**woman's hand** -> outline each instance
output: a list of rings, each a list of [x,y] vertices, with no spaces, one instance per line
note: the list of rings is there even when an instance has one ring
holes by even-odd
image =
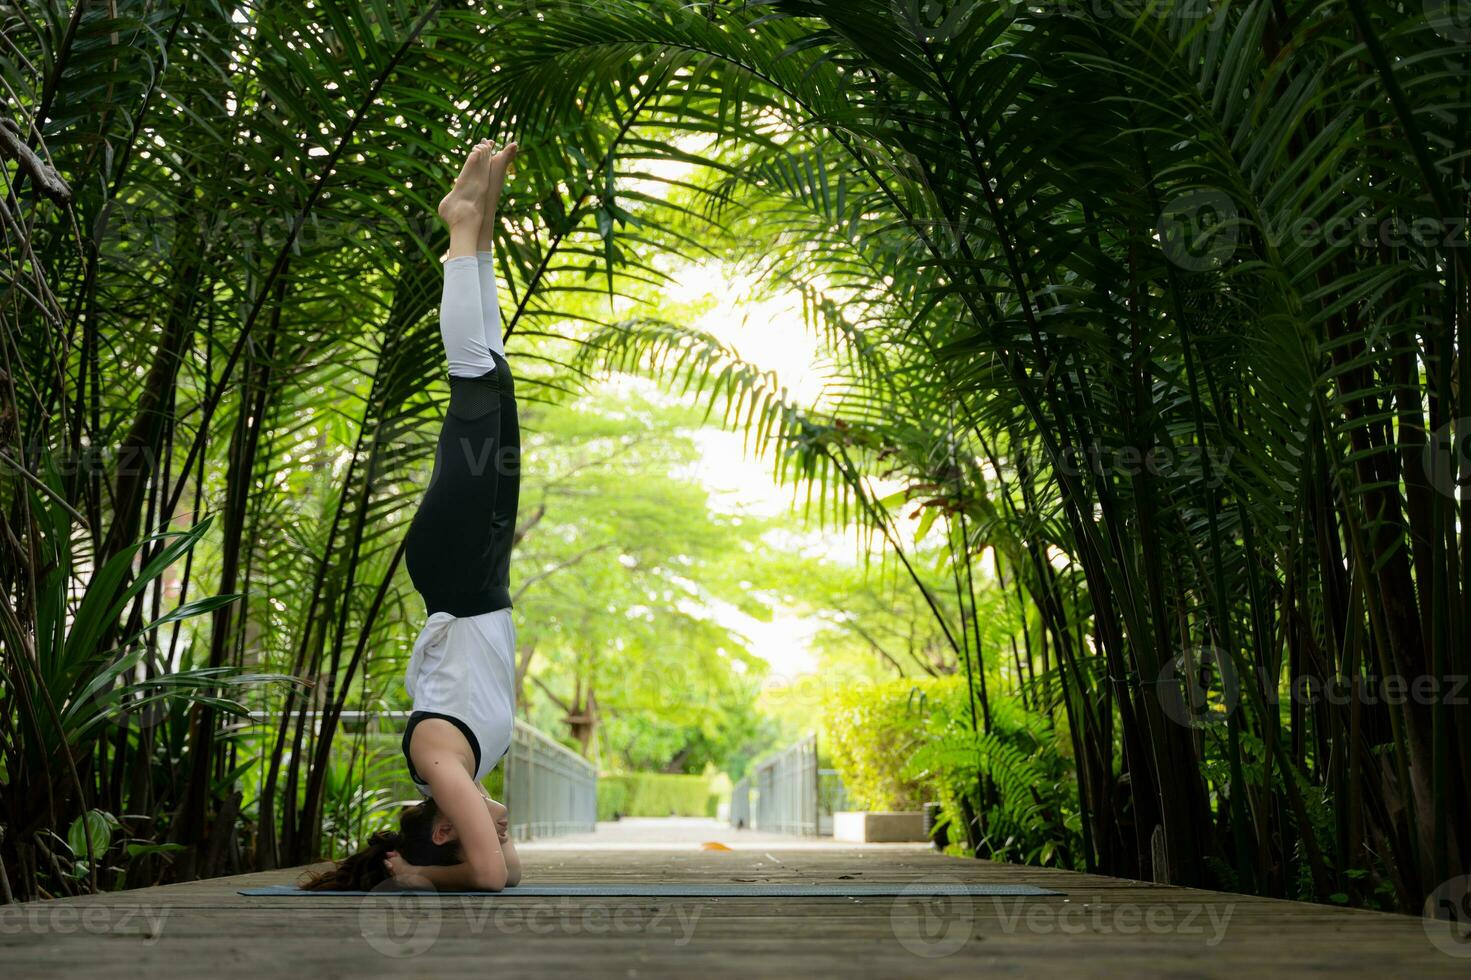
[[[385,857],[384,864],[390,878],[401,884],[406,884],[412,881],[423,881],[423,875],[416,866],[410,864],[396,851],[389,851]]]
[[[486,796],[486,805],[495,824],[497,835],[500,843],[504,844],[508,841],[509,812],[506,806]]]

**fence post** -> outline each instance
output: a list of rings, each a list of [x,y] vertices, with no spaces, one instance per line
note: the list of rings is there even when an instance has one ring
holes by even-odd
[[[748,776],[738,781],[733,788],[729,815],[729,823],[733,828],[742,829],[751,829],[750,777]]]
[[[817,764],[816,735],[809,735],[758,765],[754,773],[757,792],[755,828],[764,831],[817,837],[822,832],[819,817],[819,787],[820,775]]]

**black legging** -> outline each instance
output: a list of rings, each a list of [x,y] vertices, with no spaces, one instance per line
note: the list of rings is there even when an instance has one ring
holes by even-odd
[[[457,617],[475,616],[511,606],[509,567],[519,499],[520,449],[519,422],[512,378],[505,357],[491,350],[497,369],[477,378],[452,377],[449,405],[438,442],[434,471],[406,538],[406,564],[413,583],[424,599],[429,614],[444,612]]]

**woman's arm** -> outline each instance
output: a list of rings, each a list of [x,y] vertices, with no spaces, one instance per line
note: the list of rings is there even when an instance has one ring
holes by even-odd
[[[519,883],[521,876],[521,868],[518,855],[509,834],[509,813],[505,805],[493,800],[487,794],[485,798],[488,809],[496,825],[498,837],[507,870],[507,887],[513,886]]]
[[[467,770],[457,740],[464,738],[454,731],[455,738],[421,737],[420,729],[432,729],[421,733],[427,735],[437,730],[426,721],[416,731],[410,749],[414,767],[424,780],[441,813],[453,827],[463,861],[455,866],[413,867],[396,854],[388,859],[388,868],[395,878],[416,876],[428,880],[435,888],[498,891],[507,885],[510,876],[495,820],[486,804],[482,789]]]
[[[395,852],[391,852],[387,860],[390,873],[403,884],[416,884],[415,878],[426,881],[437,890],[501,890],[479,883],[484,881],[469,862],[448,866],[417,867],[410,865]],[[509,835],[508,808],[487,796],[482,797],[494,826],[506,873],[503,887],[514,887],[521,880],[521,867],[518,854]]]
[[[493,879],[486,878],[480,870],[467,863],[439,866],[414,866],[409,864],[396,852],[391,852],[386,862],[389,871],[396,882],[406,887],[421,887],[427,882],[435,891],[500,891],[505,885],[496,886]]]

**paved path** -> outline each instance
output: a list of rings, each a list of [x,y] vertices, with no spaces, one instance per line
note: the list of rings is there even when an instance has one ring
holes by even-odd
[[[1419,919],[1160,886],[1074,873],[957,859],[907,845],[856,846],[730,831],[710,821],[624,821],[586,837],[524,845],[527,881],[776,882],[822,883],[939,881],[1035,884],[1068,892],[1065,896],[1021,898],[542,898],[505,893],[487,896],[243,898],[238,887],[296,880],[298,869],[0,909],[0,975],[7,977],[206,977],[210,980],[388,976],[454,978],[796,977],[811,980],[833,976],[891,977],[1216,976],[1237,980],[1284,976],[1471,976],[1471,944],[1437,931],[1441,951]],[[718,840],[732,850],[702,850],[706,839]]]
[[[772,847],[794,850],[830,851],[834,849],[925,851],[931,848],[923,843],[854,845],[837,843],[831,838],[805,838],[746,830],[735,830],[725,823],[707,818],[671,817],[667,818],[625,818],[618,821],[598,822],[595,832],[534,841],[521,845],[527,855],[545,851],[580,850],[612,851],[631,850],[702,850],[706,844],[717,843],[735,850],[759,850]]]

